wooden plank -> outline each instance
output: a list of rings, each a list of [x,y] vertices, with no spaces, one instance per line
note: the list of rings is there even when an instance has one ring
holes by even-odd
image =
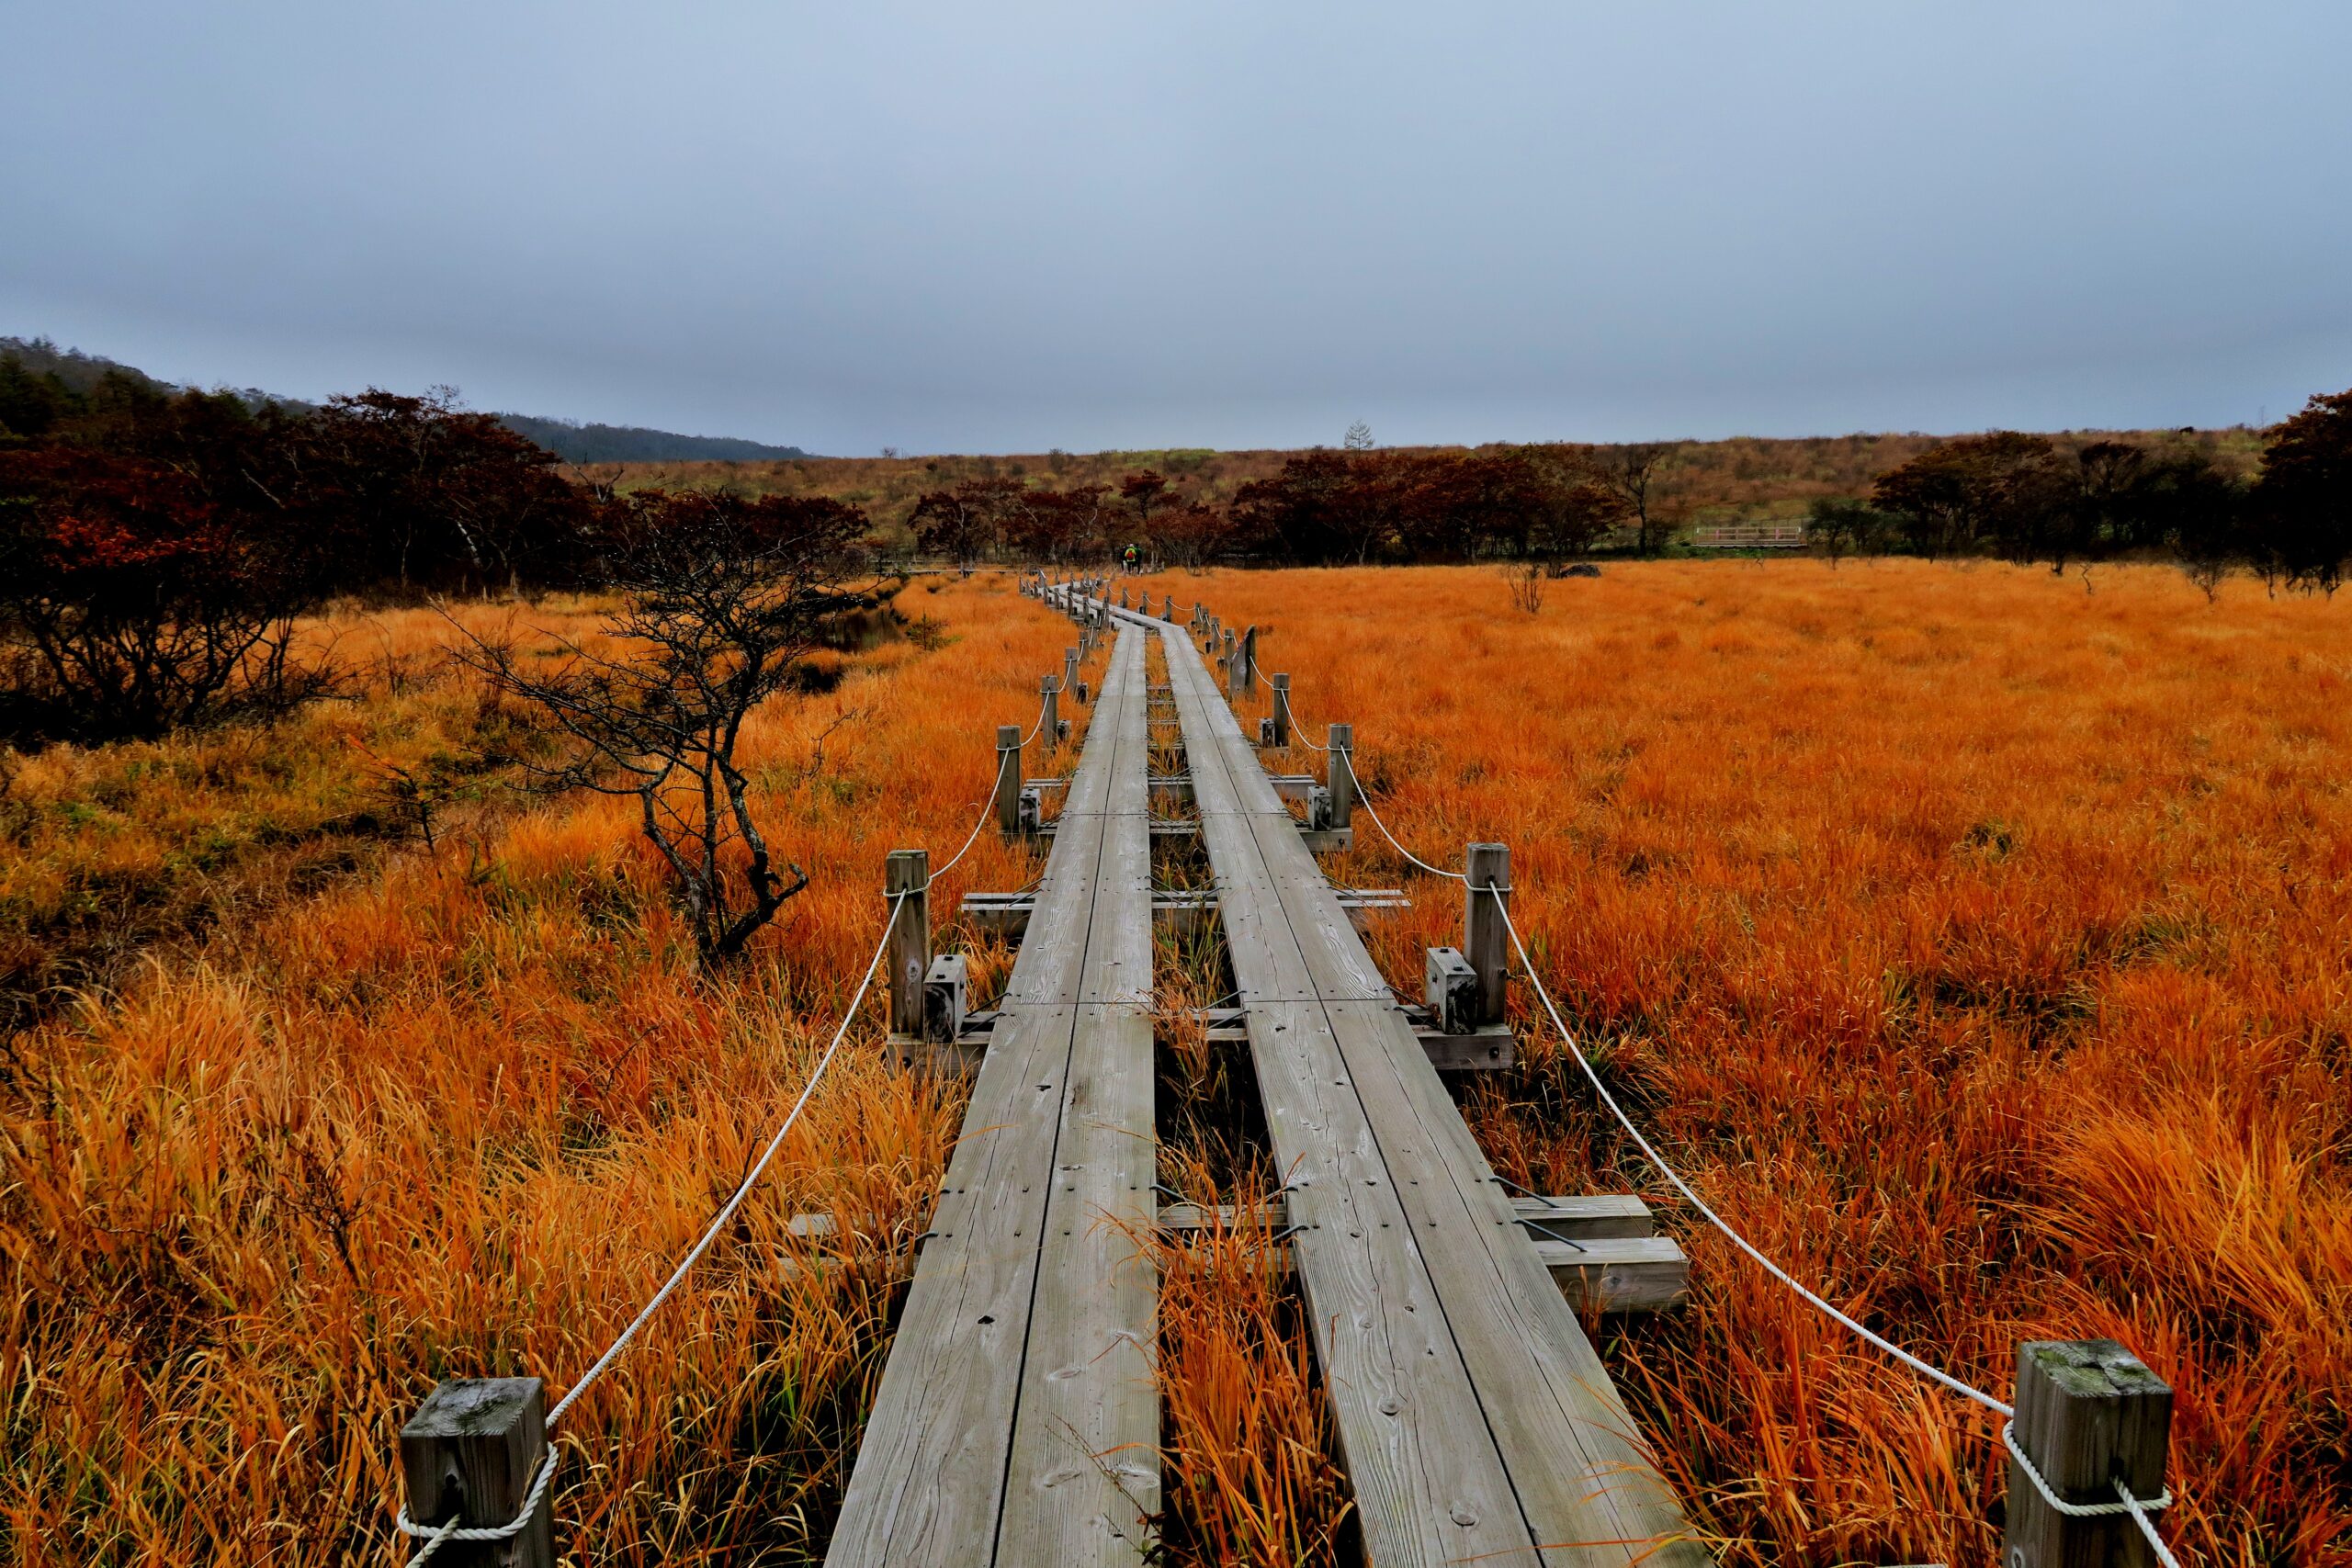
[[[1491,1552],[1505,1560],[1592,1563],[1704,1562],[1569,1305],[1516,1224],[1510,1204],[1265,776],[1187,640],[1164,637],[1198,801],[1278,1159],[1309,1179],[1289,1200],[1302,1230],[1294,1242],[1374,1562],[1419,1562]],[[1420,1377],[1410,1377],[1391,1352],[1405,1344],[1421,1357]],[[1398,1309],[1441,1325],[1420,1335],[1395,1320]],[[1447,1533],[1434,1522],[1458,1513],[1482,1521]],[[1412,1410],[1407,1433],[1381,1400]]]
[[[1532,1540],[1420,1256],[1408,1215],[1344,1063],[1297,942],[1287,929],[1268,863],[1256,846],[1244,803],[1209,730],[1209,713],[1226,713],[1188,642],[1168,637],[1165,649],[1183,722],[1203,828],[1224,906],[1228,952],[1246,1006],[1247,1027],[1278,1168],[1285,1173],[1294,1248],[1328,1396],[1357,1501],[1369,1561],[1378,1566],[1527,1559]],[[1295,823],[1268,790],[1259,814],[1296,850]]]
[[[1159,1508],[1159,1408],[1151,1369],[1157,1281],[1138,1246],[1155,1213],[1154,1060],[1150,1015],[1153,954],[1145,688],[1145,637],[1122,630],[1096,720],[1114,748],[1073,1045],[1060,1094],[1061,1120],[1048,1178],[1046,1213],[996,1560],[997,1563],[1138,1564],[1148,1543],[1146,1518]]]
[[[1095,1023],[1109,990],[1087,970],[1098,908],[1104,899],[1105,835],[1137,837],[1141,818],[1114,812],[1115,777],[1129,773],[1139,790],[1146,760],[1123,720],[1129,704],[1141,716],[1142,640],[1126,635],[1112,661],[1119,698],[1091,728],[986,1055],[982,1062],[844,1498],[827,1562],[841,1568],[906,1564],[980,1568],[996,1561],[1002,1528],[1033,1529],[1031,1499],[1044,1483],[1033,1464],[1022,1472],[1023,1505],[1008,1508],[1008,1481],[1034,1353],[1041,1375],[1078,1366],[1086,1390],[1059,1391],[1029,1426],[1036,1433],[1069,1420],[1082,1448],[1119,1423],[1136,1424],[1140,1445],[1113,1461],[1156,1455],[1156,1409],[1130,1393],[1142,1357],[1082,1359],[1057,1337],[1093,1332],[1100,1324],[1056,1317],[1035,1339],[1039,1262],[1056,1211],[1056,1148],[1062,1134],[1105,1090],[1096,1064],[1074,1062],[1082,1018]],[[1090,1544],[1069,1560],[1136,1563],[1144,1545],[1124,1504],[1104,1505],[1102,1488],[1080,1483],[1055,1492]],[[1132,963],[1133,948],[1110,931],[1129,917],[1108,908],[1102,964]],[[1134,1315],[1138,1294],[1108,1279],[1102,1294]],[[1148,1030],[1144,1033],[1143,1142],[1150,1134]],[[1148,1344],[1150,1288],[1144,1284],[1141,1317],[1125,1325]],[[1148,903],[1136,898],[1133,918],[1148,921]]]

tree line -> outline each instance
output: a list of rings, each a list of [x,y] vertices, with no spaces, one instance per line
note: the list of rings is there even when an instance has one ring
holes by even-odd
[[[85,387],[0,355],[0,740],[19,744],[152,735],[175,724],[283,709],[333,686],[336,671],[299,646],[297,621],[336,595],[577,587],[604,582],[667,528],[707,526],[716,508],[757,538],[864,536],[867,522],[860,510],[825,498],[730,498],[647,490],[623,493],[570,478],[555,457],[491,415],[464,410],[446,389],[418,398],[373,389],[311,408],[172,388],[113,368]]]
[[[334,672],[300,655],[295,623],[334,595],[583,587],[615,582],[616,568],[663,527],[706,527],[715,508],[766,536],[818,532],[835,544],[876,532],[861,507],[824,496],[619,489],[587,480],[494,416],[464,410],[446,389],[417,398],[374,389],[314,407],[168,388],[122,369],[73,378],[0,354],[0,740],[102,739],[229,714],[281,709],[331,684]],[[982,474],[921,494],[908,521],[919,551],[956,559],[1074,565],[1116,558],[1130,546],[1159,564],[1339,564],[1501,559],[1541,573],[1598,549],[1645,555],[1669,547],[1678,527],[1669,479],[1684,451],[1679,444],[1501,446],[1476,449],[1379,449],[1360,426],[1341,446],[1293,453],[1216,502],[1152,468],[1064,487],[1017,474]],[[2177,558],[2209,592],[2241,569],[2279,587],[2334,592],[2352,548],[2352,392],[2322,397],[2270,432],[2257,477],[2247,478],[2194,444],[1992,433],[1938,443],[1879,476],[1869,496],[1815,502],[1809,537],[1820,553],[1897,552],[2045,561],[2056,568],[2110,558]]]
[[[1212,560],[1309,565],[1500,560],[1542,568],[1600,549],[1639,557],[1665,551],[1680,531],[1670,480],[1685,449],[1679,444],[1506,446],[1470,450],[1383,450],[1363,440],[1288,455],[1274,473],[1242,484],[1221,507],[1185,494],[1182,481],[1148,469],[1064,490],[1010,475],[980,475],[922,495],[910,520],[918,549],[968,563],[989,559],[1065,565],[1114,558],[1130,543],[1159,563],[1191,567]],[[1982,556],[2067,567],[2122,558],[2177,560],[2210,593],[2229,572],[2245,570],[2268,584],[2334,592],[2352,555],[2352,392],[2313,398],[2303,411],[2268,432],[2257,477],[2249,478],[2188,440],[2064,439],[2001,431],[1940,442],[1878,477],[1869,496],[1815,501],[1806,522],[1809,542],[1824,555],[1904,553],[1933,558]]]
[[[1807,529],[1811,541],[1832,558],[1854,551],[1904,551],[1933,558],[1986,554],[2019,563],[2046,562],[2055,570],[2097,560],[2172,558],[2211,594],[2231,570],[2249,570],[2274,592],[2282,585],[2333,595],[2352,556],[2352,392],[2313,397],[2303,410],[2268,432],[2258,476],[2248,480],[2194,447],[2099,439],[2066,446],[2036,434],[1999,431],[1945,442],[1882,476],[1868,501],[1815,502]]]

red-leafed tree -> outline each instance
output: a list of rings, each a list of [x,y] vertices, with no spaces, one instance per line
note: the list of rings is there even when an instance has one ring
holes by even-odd
[[[1119,495],[1134,512],[1138,532],[1148,535],[1151,517],[1155,509],[1174,500],[1170,479],[1156,471],[1148,469],[1125,475],[1119,486]]]
[[[1943,443],[1880,478],[1874,489],[1875,505],[1904,519],[1914,547],[1932,558],[1990,547],[2020,560],[2041,558],[2052,549],[2051,530],[2064,521],[2080,487],[2050,441],[2041,436],[2003,431]]]
[[[1150,536],[1156,554],[1163,560],[1183,567],[1198,567],[1208,563],[1226,549],[1234,537],[1231,522],[1224,512],[1196,501],[1159,507]]]
[[[1003,545],[1009,527],[1026,487],[1021,479],[1001,475],[967,479],[950,489],[929,491],[920,498],[910,518],[919,549],[931,554],[944,555],[967,567]]]
[[[1089,484],[1064,491],[1036,489],[1021,491],[1006,507],[1006,543],[1025,558],[1060,562],[1097,558],[1107,546],[1113,491],[1106,484]]]
[[[589,524],[585,495],[560,474],[557,457],[511,431],[493,416],[461,410],[446,388],[421,398],[377,390],[335,399],[294,427],[289,453],[314,536],[334,549],[347,580],[441,588],[572,581],[582,570]]]
[[[317,598],[316,556],[299,546],[283,518],[232,509],[205,495],[186,473],[156,462],[78,446],[0,454],[0,618],[10,634],[0,656],[0,728],[17,739],[100,739],[156,734],[172,726],[251,712],[277,712],[318,690],[326,676],[297,657],[294,620]]]

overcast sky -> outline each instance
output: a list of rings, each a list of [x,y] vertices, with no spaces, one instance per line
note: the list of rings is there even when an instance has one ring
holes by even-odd
[[[0,138],[0,335],[46,334],[173,378],[298,394],[455,383],[472,405],[788,442],[826,453],[1332,444],[1360,417],[1382,443],[2249,423],[2352,384],[2352,6],[2327,4],[1539,4],[966,5],[230,3],[5,3],[0,11],[9,131]]]

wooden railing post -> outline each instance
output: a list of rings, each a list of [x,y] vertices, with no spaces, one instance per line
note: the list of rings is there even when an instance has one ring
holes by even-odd
[[[928,852],[922,850],[890,851],[886,863],[886,897],[907,895],[896,904],[886,961],[889,967],[889,1032],[895,1035],[919,1036],[922,1030],[922,980],[931,960],[931,931],[928,912]]]
[[[1275,746],[1286,748],[1290,745],[1291,715],[1289,702],[1290,676],[1286,673],[1274,673],[1270,678],[1272,695],[1272,741]]]
[[[1164,607],[1161,618],[1171,623],[1174,619],[1176,605],[1172,594],[1166,594],[1164,598]]]
[[[1057,744],[1057,699],[1059,684],[1051,674],[1041,677],[1041,716],[1039,732],[1041,739],[1041,754],[1050,754]]]
[[[1019,831],[1019,803],[1023,780],[1022,733],[1017,726],[999,726],[997,733],[998,765],[994,789],[994,803],[1000,829],[1009,836]]]
[[[537,1378],[453,1379],[438,1385],[399,1434],[409,1519],[420,1525],[447,1525],[454,1519],[462,1529],[498,1528],[511,1523],[521,1510],[547,1452],[543,1385]],[[528,1524],[506,1540],[478,1542],[448,1541],[436,1551],[434,1562],[447,1568],[554,1568],[551,1490],[542,1493]]]
[[[1352,724],[1335,723],[1329,726],[1329,737],[1326,786],[1331,799],[1331,827],[1336,829],[1351,828],[1352,805],[1357,795],[1352,755]]]
[[[1468,844],[1465,858],[1465,906],[1463,954],[1478,977],[1479,1001],[1476,1021],[1480,1027],[1506,1021],[1509,939],[1504,916],[1510,895],[1510,848],[1505,844],[1475,842]]]
[[[1065,662],[1061,688],[1066,691],[1071,689],[1076,680],[1077,671],[1081,657],[1080,649],[1072,647],[1065,649]]]
[[[2173,1391],[2126,1348],[2111,1339],[2026,1342],[2019,1345],[2013,1426],[2017,1443],[2053,1494],[2069,1504],[2112,1505],[2121,1501],[2114,1484],[2120,1480],[2143,1505],[2164,1495]],[[2075,1517],[2052,1507],[2013,1454],[2009,1461],[2003,1568],[2146,1568],[2156,1561],[2137,1524],[2125,1513]]]
[[[1238,687],[1240,695],[1247,697],[1253,695],[1257,687],[1256,655],[1257,628],[1253,624],[1247,628],[1240,640],[1238,650],[1239,666]]]

